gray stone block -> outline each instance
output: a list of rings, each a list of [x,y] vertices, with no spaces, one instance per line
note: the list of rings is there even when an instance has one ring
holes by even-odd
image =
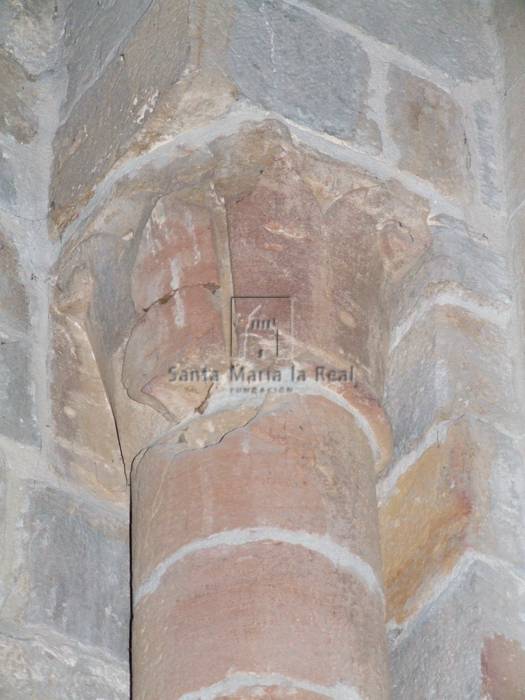
[[[0,624],[0,696],[6,700],[129,700],[129,681],[126,665],[120,664],[109,658],[92,654],[63,638],[49,634],[43,629],[8,627]]]
[[[513,368],[506,352],[505,338],[497,327],[456,306],[435,306],[418,319],[391,352],[385,384],[385,408],[392,424],[396,456],[400,456],[414,448],[434,423],[461,416],[466,413],[505,426],[509,430],[519,430],[520,421],[507,388],[512,386]]]
[[[64,44],[64,58],[68,73],[68,81],[67,94],[62,109],[66,112],[71,104],[100,76],[107,62],[151,3],[151,0],[104,0],[94,3],[68,0],[64,12],[65,19]]]
[[[54,142],[55,159],[51,190],[53,218],[60,230],[76,216],[76,212],[88,200],[97,181],[104,176],[125,149],[132,135],[139,130],[164,93],[178,81],[186,64],[189,48],[187,0],[155,0],[100,76],[82,95],[57,133]]]
[[[85,504],[66,493],[50,488],[37,488],[30,493],[24,518],[24,525],[28,540],[26,558],[28,569],[28,601],[25,612],[26,623],[47,625],[61,633],[87,644],[105,649],[121,659],[127,658],[129,638],[129,561],[128,528],[123,522],[102,509]]]
[[[27,341],[21,340],[8,340],[0,337],[0,433],[20,442],[28,444],[38,444],[39,438],[36,423],[33,389],[30,370],[30,352]]]
[[[380,151],[380,136],[376,125],[367,115],[367,98],[370,69],[367,55],[357,40],[345,33],[327,28],[311,15],[278,0],[238,0],[236,18],[232,33],[229,62],[232,76],[243,93],[250,99],[289,118],[334,136],[364,144],[372,151]]]
[[[61,4],[55,0],[1,0],[0,5],[0,43],[11,55],[15,56],[23,68],[34,76],[39,75],[53,68],[58,54],[57,46],[62,28],[62,24],[58,19],[58,11]]]
[[[511,87],[505,102],[506,110],[506,142],[508,158],[506,163],[507,179],[507,203],[510,213],[525,200],[525,169],[523,165],[523,155],[525,147],[525,120],[523,116],[523,105],[525,101],[525,76]]]
[[[0,132],[11,136],[19,142],[28,144],[36,134],[38,123],[37,117],[33,111],[34,93],[32,85],[34,78],[26,72],[24,68],[6,51],[0,47],[0,74],[2,78],[0,82],[0,102],[2,106],[0,112]]]
[[[9,208],[16,203],[16,199],[17,195],[16,191],[14,170],[10,162],[0,150],[0,208]]]
[[[383,42],[393,45],[403,52],[409,54],[427,64],[439,68],[458,80],[468,80],[490,77],[495,69],[495,62],[487,19],[479,0],[441,0],[437,3],[426,0],[354,0],[350,1],[332,0],[309,0],[309,4],[330,15],[355,25]]]
[[[29,311],[27,294],[22,280],[18,252],[11,240],[0,230],[0,330],[3,324],[19,332],[27,331],[29,324]],[[0,179],[2,161],[0,159]]]
[[[489,100],[484,100],[474,103],[474,117],[477,135],[477,146],[479,162],[479,181],[478,185],[482,202],[496,209],[501,209],[503,202],[503,179],[500,173],[501,167],[498,161],[497,126],[497,117],[493,106]]]
[[[388,300],[390,310],[389,317],[395,334],[395,326],[401,323],[412,313],[427,300],[441,291],[447,291],[457,294],[466,293],[480,303],[505,305],[510,303],[512,292],[505,258],[481,240],[476,240],[463,222],[449,216],[441,215],[432,219],[432,240],[431,245],[422,257],[419,265],[404,278],[399,288],[399,294]]]
[[[525,52],[523,48],[523,29],[525,25],[525,4],[520,0],[498,0],[495,7],[494,15],[500,40],[500,46],[503,53],[504,63],[504,80],[508,89],[525,75]]]
[[[392,683],[392,700],[418,699],[433,700],[475,700],[485,696],[482,690],[482,668],[481,659],[484,639],[491,638],[497,633],[524,644],[523,631],[520,627],[520,614],[525,608],[525,601],[522,587],[503,568],[495,569],[483,563],[474,561],[426,610],[422,611],[416,621],[396,644],[394,637],[391,655]]]

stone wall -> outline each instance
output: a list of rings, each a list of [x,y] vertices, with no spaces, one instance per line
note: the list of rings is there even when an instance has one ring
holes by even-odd
[[[50,188],[54,141],[67,84],[63,47],[64,8],[53,2],[7,1],[0,7],[0,114],[0,377],[0,516],[1,520],[0,607],[0,696],[14,700],[30,698],[129,698],[129,531],[128,498],[113,420],[93,354],[82,330],[63,309],[49,312],[54,281],[49,272],[61,249],[49,236]]]
[[[524,509],[523,396],[522,107],[525,15],[521,0],[343,2],[332,0],[176,0],[36,3],[11,1],[0,10],[0,102],[0,267],[1,403],[0,516],[4,524],[0,600],[0,688],[7,698],[129,698],[128,653],[131,588],[134,614],[131,641],[133,698],[297,697],[512,700],[525,694],[523,604]],[[291,296],[294,304],[293,361],[307,373],[320,365],[351,370],[351,382],[282,381],[283,394],[233,393],[222,379],[176,383],[173,372],[189,367],[228,368],[230,348],[256,369],[261,365],[231,328],[232,297]]]

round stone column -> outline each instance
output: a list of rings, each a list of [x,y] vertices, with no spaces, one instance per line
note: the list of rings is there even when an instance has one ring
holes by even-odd
[[[133,687],[135,700],[270,697],[383,699],[388,697],[384,618],[374,481],[374,455],[360,416],[353,415],[339,396],[292,393],[269,395],[258,407],[211,412],[147,451],[133,474]]]

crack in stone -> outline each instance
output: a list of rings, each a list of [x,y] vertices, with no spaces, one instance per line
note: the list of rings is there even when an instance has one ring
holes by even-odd
[[[202,287],[204,288],[212,294],[216,293],[220,286],[211,282],[203,283],[181,285],[181,286],[171,290],[142,309],[144,313],[147,313],[153,306],[165,304],[178,293],[186,289]]]

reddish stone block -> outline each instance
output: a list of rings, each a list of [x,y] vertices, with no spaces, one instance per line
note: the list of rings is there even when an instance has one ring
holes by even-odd
[[[518,641],[508,639],[501,635],[495,635],[494,637],[486,639],[483,647],[482,656],[483,690],[488,700],[522,700],[525,696],[525,650]]]
[[[223,324],[222,305],[217,289],[203,286],[189,286],[154,304],[135,326],[126,349],[123,370],[123,382],[131,398],[154,407],[169,419],[179,419],[190,411],[198,408],[205,399],[211,387],[211,381],[200,381],[172,382],[174,373],[180,370],[199,370],[205,366],[225,369],[227,355]]]
[[[203,207],[182,202],[176,193],[161,198],[154,207],[142,235],[132,277],[132,296],[138,312],[145,311],[153,304],[172,295],[175,291],[187,286],[206,285],[212,290],[219,287],[219,276],[210,213]]]
[[[367,440],[353,418],[341,407],[322,397],[293,395],[267,402],[256,416],[243,427],[228,433],[218,444],[177,454],[169,444],[150,449],[135,471],[133,483],[134,578],[137,589],[159,563],[184,545],[223,531],[255,527],[270,527],[327,536],[373,566],[379,581],[381,576],[372,456]],[[213,414],[204,423],[203,430],[213,431],[215,420]]]
[[[333,364],[355,365],[362,369],[368,385],[379,391],[383,374],[382,359],[388,340],[388,320],[384,310],[383,295],[394,293],[397,285],[430,245],[430,233],[426,222],[427,206],[423,200],[407,192],[397,184],[380,182],[353,168],[329,178],[324,159],[284,150],[264,167],[250,189],[226,196],[226,207],[229,224],[233,284],[236,295],[259,296],[284,295],[293,299],[293,332],[294,358],[308,351]]]
[[[388,694],[386,685],[387,669],[382,605],[379,597],[372,593],[350,574],[337,569],[327,559],[302,547],[272,542],[222,547],[190,555],[176,564],[165,575],[156,591],[142,600],[135,609],[133,642],[134,684],[137,700],[152,698],[162,700],[210,686],[237,672],[274,673],[321,685],[342,684],[355,687],[363,696],[375,700],[386,700]]]

